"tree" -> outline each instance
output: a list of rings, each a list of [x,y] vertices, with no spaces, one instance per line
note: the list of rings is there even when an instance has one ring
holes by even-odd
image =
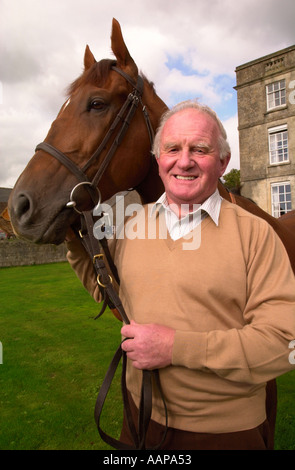
[[[233,168],[230,172],[225,175],[223,175],[223,182],[225,186],[228,190],[237,194],[240,194],[241,183],[240,180],[240,170],[234,169]]]

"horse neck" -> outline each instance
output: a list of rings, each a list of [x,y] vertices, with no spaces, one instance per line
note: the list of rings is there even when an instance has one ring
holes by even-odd
[[[140,183],[136,189],[140,197],[143,204],[148,204],[148,203],[156,201],[164,191],[164,187],[161,179],[158,172],[158,165],[154,157],[152,155],[152,159],[150,169],[144,180]]]
[[[136,189],[139,194],[141,199],[144,204],[156,201],[164,191],[164,187],[158,171],[158,165],[154,156],[151,156],[151,162],[148,173],[142,182],[138,186]],[[146,79],[144,81],[144,91],[143,100],[148,110],[150,119],[154,132],[156,132],[160,122],[161,117],[168,108],[166,104],[160,99]]]

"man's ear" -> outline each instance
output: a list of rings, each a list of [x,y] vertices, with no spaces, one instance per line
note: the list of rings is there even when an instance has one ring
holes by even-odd
[[[221,160],[221,165],[220,174],[220,178],[223,175],[228,165],[231,158],[231,154],[229,152],[225,158]]]

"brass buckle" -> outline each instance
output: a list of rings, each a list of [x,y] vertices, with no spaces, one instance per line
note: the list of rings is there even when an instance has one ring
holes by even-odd
[[[79,233],[80,238],[83,238],[84,236],[81,229],[80,228]]]
[[[93,263],[95,263],[95,260],[98,259],[102,259],[103,261],[104,255],[102,254],[97,254],[93,256]]]
[[[106,285],[102,284],[99,278],[100,278],[100,273],[97,277],[97,282],[101,287],[106,288]],[[109,275],[108,274],[110,283],[114,282],[112,281],[112,277]]]

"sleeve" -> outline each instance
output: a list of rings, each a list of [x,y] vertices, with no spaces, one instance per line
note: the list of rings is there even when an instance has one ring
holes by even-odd
[[[210,373],[214,373],[230,381],[258,384],[266,382],[295,368],[290,359],[290,346],[295,337],[295,278],[285,249],[280,239],[266,222],[262,221],[252,243],[247,266],[247,302],[244,312],[244,325],[241,329],[215,330],[204,332],[176,331],[174,344],[172,364],[200,370]]]
[[[97,283],[95,272],[93,267],[93,263],[88,254],[81,243],[78,238],[67,242],[68,253],[67,251],[67,258],[69,263],[79,279],[85,288],[90,294],[96,302],[101,302],[102,298],[99,287]]]

